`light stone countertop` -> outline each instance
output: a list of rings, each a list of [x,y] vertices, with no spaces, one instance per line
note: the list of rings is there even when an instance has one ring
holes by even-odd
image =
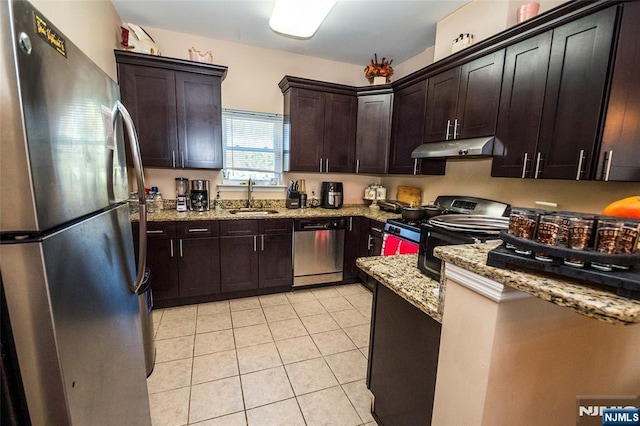
[[[202,212],[191,211],[183,212],[178,212],[174,209],[165,209],[146,214],[148,222],[171,221],[227,220],[258,219],[268,219],[291,218],[297,219],[304,218],[327,217],[338,217],[361,216],[384,222],[388,219],[397,218],[401,218],[400,214],[390,213],[360,205],[361,206],[345,206],[339,209],[310,208],[300,209],[290,209],[279,207],[265,207],[263,208],[277,210],[279,213],[271,214],[255,214],[257,215],[243,214],[239,215],[230,213],[230,209],[223,209],[217,212],[213,210]],[[139,220],[138,214],[132,214],[131,219],[134,223]]]
[[[640,322],[640,301],[617,296],[611,291],[603,290],[596,286],[592,286],[573,279],[526,269],[500,269],[486,265],[488,251],[501,244],[495,242],[483,244],[474,244],[437,247],[434,251],[435,256],[447,262],[463,268],[501,284],[511,287],[568,309],[585,316],[609,323],[626,325]]]
[[[440,283],[423,275],[417,267],[417,255],[412,253],[407,255],[381,256],[358,258],[355,264],[362,270],[422,311],[441,323],[442,319],[442,311],[438,293],[440,288]]]

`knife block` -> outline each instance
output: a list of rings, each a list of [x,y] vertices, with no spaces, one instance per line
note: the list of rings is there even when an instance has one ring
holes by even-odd
[[[298,191],[288,191],[288,195],[286,201],[286,208],[291,209],[296,209],[300,208],[300,192]]]

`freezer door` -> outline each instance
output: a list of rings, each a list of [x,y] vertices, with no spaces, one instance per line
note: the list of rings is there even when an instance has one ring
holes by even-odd
[[[130,286],[135,278],[134,254],[128,209],[125,205],[100,214],[35,242],[0,245],[0,266],[29,412],[33,424],[116,425],[141,425],[150,424],[143,342],[137,295],[132,293]]]
[[[25,1],[11,1],[0,4],[0,40],[3,50],[0,72],[4,73],[2,80],[2,111],[12,120],[3,121],[3,156],[0,174],[3,196],[0,231],[43,231],[127,199],[127,181],[121,122],[116,126],[116,137],[108,137],[113,131],[110,121],[110,112],[119,96],[118,86],[43,15]],[[22,116],[22,121],[15,120],[15,116]]]

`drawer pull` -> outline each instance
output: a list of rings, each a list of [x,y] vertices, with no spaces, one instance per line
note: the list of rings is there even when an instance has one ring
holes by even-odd
[[[585,150],[580,150],[579,155],[579,161],[578,163],[576,176],[576,180],[580,180],[581,177],[583,173],[583,163],[585,159]]]
[[[537,179],[541,170],[542,155],[539,151],[537,155],[536,164],[534,178]]]
[[[189,228],[188,231],[190,233],[196,233],[205,232],[209,232],[209,229],[207,228]]]
[[[529,161],[527,152],[525,152],[524,156],[522,172],[521,178],[525,178],[526,177],[527,167]]]
[[[146,233],[149,234],[164,234],[164,231],[162,230],[147,230]]]
[[[613,154],[613,150],[611,150],[607,152],[609,153],[605,153],[605,159],[606,157],[604,171],[605,171],[604,176],[604,181],[609,181],[609,179],[611,168],[612,158]]]

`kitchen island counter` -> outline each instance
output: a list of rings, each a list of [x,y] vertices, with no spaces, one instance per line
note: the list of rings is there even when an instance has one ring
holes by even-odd
[[[450,264],[455,265],[501,284],[521,291],[588,317],[612,324],[629,324],[640,323],[640,301],[620,297],[611,292],[564,277],[521,269],[500,269],[486,265],[488,252],[501,243],[487,243],[485,244],[475,244],[437,247],[434,251],[435,256]]]
[[[439,294],[440,283],[423,275],[417,267],[417,254],[409,254],[405,255],[364,257],[357,259],[356,265],[369,275],[407,301],[440,323],[442,322],[442,312]]]

